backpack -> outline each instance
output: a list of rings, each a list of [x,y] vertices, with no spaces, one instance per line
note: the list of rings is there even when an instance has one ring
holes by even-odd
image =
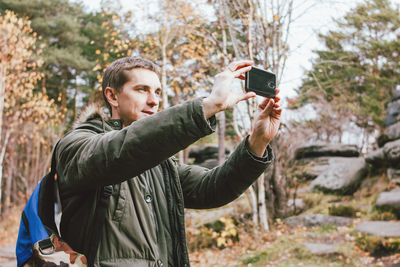
[[[22,213],[16,247],[16,254],[18,267],[23,266],[93,266],[94,260],[99,243],[99,235],[93,234],[89,255],[86,256],[75,251],[62,239],[59,233],[56,222],[60,215],[61,208],[56,177],[56,167],[55,152],[59,142],[58,141],[52,153],[51,166],[50,172],[45,175],[40,181],[32,193]],[[96,211],[96,218],[95,233],[99,233],[104,222],[109,198],[112,192],[112,186],[110,185],[103,188]]]

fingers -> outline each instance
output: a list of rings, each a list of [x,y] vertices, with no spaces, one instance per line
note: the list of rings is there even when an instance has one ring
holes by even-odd
[[[253,63],[253,61],[249,60],[240,60],[242,61],[237,61],[233,62],[228,65],[228,69],[233,72],[235,72],[237,69],[242,68],[247,66],[251,66]]]
[[[273,99],[270,99],[266,98],[263,102],[263,103],[258,106],[262,109],[262,110],[260,114],[260,119],[263,119],[269,116],[274,108],[275,102]]]
[[[271,115],[273,118],[278,120],[279,119],[280,119],[282,111],[282,108],[280,107],[278,108],[274,108],[271,113]]]
[[[241,68],[233,72],[235,78],[238,78],[242,80],[245,80],[244,72],[245,73],[251,70],[251,66],[246,67],[242,68]]]

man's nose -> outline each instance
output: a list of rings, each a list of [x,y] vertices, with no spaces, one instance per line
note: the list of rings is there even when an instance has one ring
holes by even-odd
[[[153,107],[154,106],[158,105],[159,103],[159,96],[154,92],[149,92],[147,99],[147,103],[148,105]]]

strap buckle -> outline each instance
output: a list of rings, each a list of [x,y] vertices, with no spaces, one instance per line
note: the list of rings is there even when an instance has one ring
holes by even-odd
[[[53,254],[56,250],[55,246],[52,241],[50,237],[47,238],[39,241],[38,240],[38,245],[40,253],[44,255],[49,255]]]

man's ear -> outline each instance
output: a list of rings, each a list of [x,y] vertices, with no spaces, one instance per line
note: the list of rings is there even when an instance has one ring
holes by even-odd
[[[118,107],[118,97],[117,92],[114,88],[110,87],[106,87],[104,92],[105,96],[108,101],[110,105],[110,106],[115,108]]]

